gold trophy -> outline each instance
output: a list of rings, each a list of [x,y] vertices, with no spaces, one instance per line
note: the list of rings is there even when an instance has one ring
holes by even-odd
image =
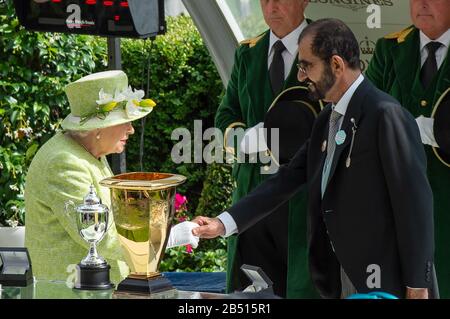
[[[105,179],[100,184],[111,189],[111,206],[118,235],[126,262],[130,268],[130,275],[118,285],[117,292],[121,292],[145,294],[151,294],[173,289],[170,281],[160,274],[158,270],[167,243],[174,214],[174,200],[177,186],[185,182],[186,177],[172,174],[139,172],[121,174]]]

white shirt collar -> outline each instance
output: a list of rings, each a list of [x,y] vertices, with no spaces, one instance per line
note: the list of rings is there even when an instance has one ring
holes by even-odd
[[[272,48],[276,41],[281,40],[286,48],[292,56],[296,56],[298,49],[298,39],[300,35],[303,30],[308,24],[305,18],[302,23],[295,29],[290,33],[283,38],[282,39],[278,38],[270,29],[269,55],[272,49]]]
[[[334,107],[333,109],[337,112],[343,116],[345,116],[348,106],[349,103],[356,90],[363,81],[365,79],[361,73],[360,75],[352,84],[347,90],[338,102]]]
[[[445,46],[447,48],[449,48],[450,44],[450,29],[449,29],[441,35],[438,39],[432,40],[426,35],[421,31],[420,32],[420,46],[421,52],[427,44],[432,41],[439,42]]]

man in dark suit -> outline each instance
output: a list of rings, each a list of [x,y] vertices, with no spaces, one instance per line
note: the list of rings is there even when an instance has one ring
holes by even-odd
[[[207,238],[242,232],[262,218],[275,210],[306,184],[308,192],[308,236],[309,268],[314,285],[323,298],[340,298],[356,292],[363,293],[380,290],[391,293],[399,297],[414,298],[434,297],[436,289],[433,262],[434,245],[433,230],[432,195],[426,175],[426,158],[421,142],[419,131],[414,119],[396,100],[376,88],[361,75],[359,64],[359,47],[354,35],[342,21],[334,19],[323,19],[310,24],[303,32],[299,40],[299,81],[308,81],[311,97],[323,99],[329,103],[318,116],[310,139],[297,153],[290,163],[281,167],[277,173],[217,218],[197,217],[195,221],[202,226],[193,230],[194,234]]]

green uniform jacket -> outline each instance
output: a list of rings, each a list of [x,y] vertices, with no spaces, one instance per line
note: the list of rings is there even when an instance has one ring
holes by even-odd
[[[266,31],[262,36],[243,43],[236,51],[234,64],[230,80],[224,97],[217,111],[215,125],[224,132],[226,128],[236,126],[236,124],[249,128],[264,121],[264,116],[275,97],[272,92],[267,66],[270,32]],[[310,280],[310,276],[307,265],[306,224],[306,192],[301,192],[290,201],[288,259],[287,298],[311,298],[317,296]],[[233,167],[233,177],[236,186],[233,196],[233,204],[243,197],[269,176],[260,174],[261,163],[235,163]],[[228,242],[228,266],[227,272],[228,290],[233,291],[236,286],[237,275],[239,263],[235,254],[238,236],[232,236]],[[297,79],[297,58],[284,84],[284,88],[301,85]]]
[[[105,158],[97,160],[81,146],[72,139],[59,132],[42,146],[32,161],[27,176],[25,190],[26,224],[25,244],[29,250],[34,274],[37,279],[74,281],[75,267],[87,254],[90,246],[78,235],[75,212],[66,214],[64,204],[71,199],[76,205],[83,203],[83,198],[88,193],[91,183],[95,187],[97,194],[101,199],[102,203],[110,207],[110,194],[108,189],[99,185],[99,181],[112,175],[111,171]],[[128,274],[128,268],[122,260],[122,255],[113,221],[113,216],[110,210],[110,228],[98,247],[99,254],[106,259],[111,266],[111,280],[116,284]]]
[[[434,106],[439,98],[450,86],[450,64],[448,53],[432,85],[426,91],[422,86],[419,79],[421,65],[420,60],[420,43],[419,30],[413,26],[400,32],[389,35],[377,42],[375,53],[366,72],[366,76],[379,88],[393,96],[416,117],[420,116],[431,117]],[[435,243],[436,250],[435,257],[436,268],[441,298],[450,298],[450,176],[450,168],[444,165],[434,154],[431,146],[424,145],[427,154],[428,176],[433,192],[434,199]]]

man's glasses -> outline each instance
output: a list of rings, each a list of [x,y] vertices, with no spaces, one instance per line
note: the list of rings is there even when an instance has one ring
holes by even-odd
[[[298,69],[301,73],[306,74],[306,69],[299,63],[297,64],[296,65]]]
[[[299,71],[304,74],[307,74],[308,70],[309,68],[310,70],[311,65],[310,63],[300,62],[301,63],[297,63],[296,65]]]

